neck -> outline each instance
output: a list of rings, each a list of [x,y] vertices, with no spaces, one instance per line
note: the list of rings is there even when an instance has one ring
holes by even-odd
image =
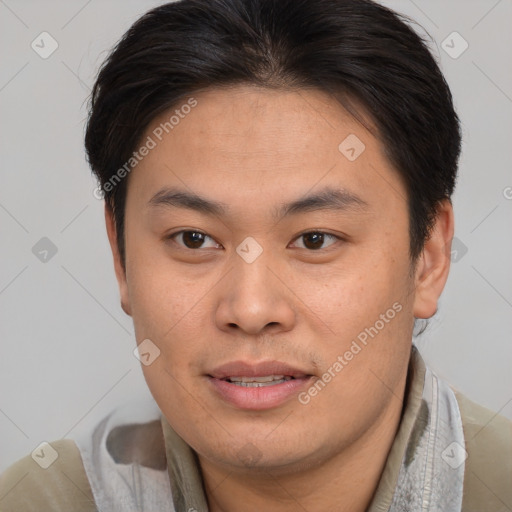
[[[330,456],[315,461],[309,460],[296,463],[293,470],[283,470],[270,467],[253,470],[249,473],[241,473],[239,468],[228,468],[217,465],[206,459],[199,458],[210,512],[238,512],[243,504],[243,510],[249,512],[258,512],[262,510],[273,512],[332,510],[343,512],[364,512],[370,504],[374,493],[377,487],[400,422],[405,383],[404,381],[399,400],[396,395],[392,399],[389,406],[371,427],[351,445]]]

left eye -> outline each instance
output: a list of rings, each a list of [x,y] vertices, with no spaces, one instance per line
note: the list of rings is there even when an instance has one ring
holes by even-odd
[[[212,248],[220,247],[219,245],[215,240],[204,233],[197,231],[189,230],[191,231],[182,231],[174,234],[170,238],[174,240],[179,244],[189,249]]]
[[[340,238],[333,235],[321,232],[309,232],[301,235],[294,241],[294,245],[304,249],[315,250],[323,249],[331,245],[336,242]]]

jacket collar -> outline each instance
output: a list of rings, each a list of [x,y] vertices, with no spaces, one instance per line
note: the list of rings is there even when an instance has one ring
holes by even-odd
[[[448,512],[459,510],[461,505],[464,465],[454,468],[447,464],[445,454],[451,443],[456,442],[464,451],[464,440],[459,410],[453,392],[428,369],[418,351],[413,344],[410,359],[401,421],[384,469],[368,512],[404,512],[441,510]],[[179,511],[192,510],[207,512],[208,507],[198,460],[195,453],[172,428],[162,415],[162,421],[169,475],[175,509]],[[434,485],[439,479],[444,479],[444,486]]]

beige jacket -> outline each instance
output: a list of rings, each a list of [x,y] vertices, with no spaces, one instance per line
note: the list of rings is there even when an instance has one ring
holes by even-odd
[[[207,511],[207,501],[203,489],[200,470],[195,454],[173,430],[165,419],[161,416],[154,420],[143,423],[139,421],[123,423],[113,427],[105,419],[91,437],[97,439],[97,451],[107,458],[107,463],[95,459],[94,449],[80,448],[73,440],[61,440],[50,443],[59,456],[46,470],[40,467],[30,455],[22,459],[9,468],[0,478],[0,512],[90,512],[98,510],[105,512],[121,510],[196,512]],[[512,511],[512,422],[474,403],[455,391],[455,396],[460,416],[466,452],[446,448],[442,456],[457,472],[457,457],[464,462],[458,464],[463,471],[462,512],[501,512]],[[401,471],[415,457],[420,435],[429,421],[429,412],[423,400],[428,370],[418,352],[413,348],[411,357],[403,416],[378,486],[368,512],[383,512],[432,510],[424,501],[423,508],[410,508],[403,496]],[[428,485],[432,487],[428,495],[444,485],[434,477]],[[445,475],[450,476],[451,468]]]

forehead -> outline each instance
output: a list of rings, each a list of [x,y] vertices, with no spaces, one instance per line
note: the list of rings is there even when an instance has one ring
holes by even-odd
[[[367,200],[386,193],[404,195],[396,172],[386,158],[379,141],[360,122],[355,119],[333,98],[319,90],[274,90],[252,86],[238,86],[229,88],[205,90],[186,98],[153,120],[141,140],[154,140],[154,147],[130,175],[129,195],[144,196],[147,200],[164,186],[180,185],[201,196],[207,196],[214,192],[219,201],[229,203],[238,200],[254,201],[254,192],[258,193],[261,202],[279,199],[286,190],[294,198],[318,187],[333,186],[345,189]]]

